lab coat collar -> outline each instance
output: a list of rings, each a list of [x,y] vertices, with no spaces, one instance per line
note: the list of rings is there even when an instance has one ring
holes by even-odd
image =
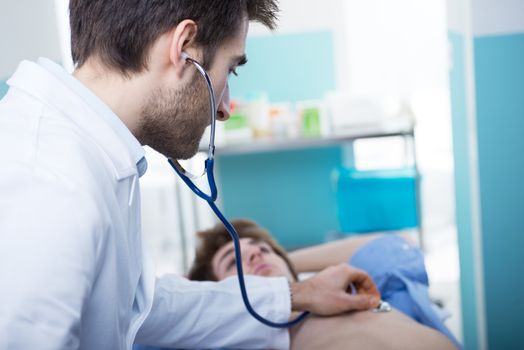
[[[95,94],[55,63],[46,59],[40,59],[37,63],[26,61],[21,62],[17,70],[7,83],[11,86],[30,94],[55,108],[89,134],[101,147],[111,160],[115,168],[116,176],[118,180],[138,174],[140,177],[146,170],[147,166],[144,149],[123,123]]]

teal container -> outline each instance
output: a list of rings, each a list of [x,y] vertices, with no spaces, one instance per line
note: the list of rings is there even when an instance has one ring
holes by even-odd
[[[336,190],[336,198],[338,210],[338,215],[341,231],[345,233],[363,233],[375,231],[384,231],[418,227],[417,200],[417,173],[413,168],[403,169],[361,171],[340,167],[334,171],[334,179]]]

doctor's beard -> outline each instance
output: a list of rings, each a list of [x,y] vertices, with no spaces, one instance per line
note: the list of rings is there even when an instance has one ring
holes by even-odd
[[[197,153],[199,144],[206,127],[210,124],[209,101],[208,93],[204,80],[199,76],[195,75],[193,81],[179,89],[160,88],[152,92],[141,114],[141,121],[138,131],[138,139],[143,145],[147,145],[166,156],[176,159],[188,159]]]

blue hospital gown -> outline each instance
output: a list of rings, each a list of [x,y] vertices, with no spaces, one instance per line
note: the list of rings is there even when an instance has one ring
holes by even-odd
[[[382,299],[398,310],[409,316],[418,322],[439,331],[448,337],[459,349],[463,347],[444,324],[442,312],[430,299],[428,293],[429,282],[421,250],[408,244],[403,238],[395,235],[386,235],[369,242],[356,251],[349,262],[353,266],[368,272],[373,279],[382,295]]]

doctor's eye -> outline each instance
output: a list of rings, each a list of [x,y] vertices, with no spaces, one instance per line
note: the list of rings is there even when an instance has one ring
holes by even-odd
[[[230,69],[229,74],[233,74],[234,76],[238,76],[238,74],[236,70],[237,69]]]

